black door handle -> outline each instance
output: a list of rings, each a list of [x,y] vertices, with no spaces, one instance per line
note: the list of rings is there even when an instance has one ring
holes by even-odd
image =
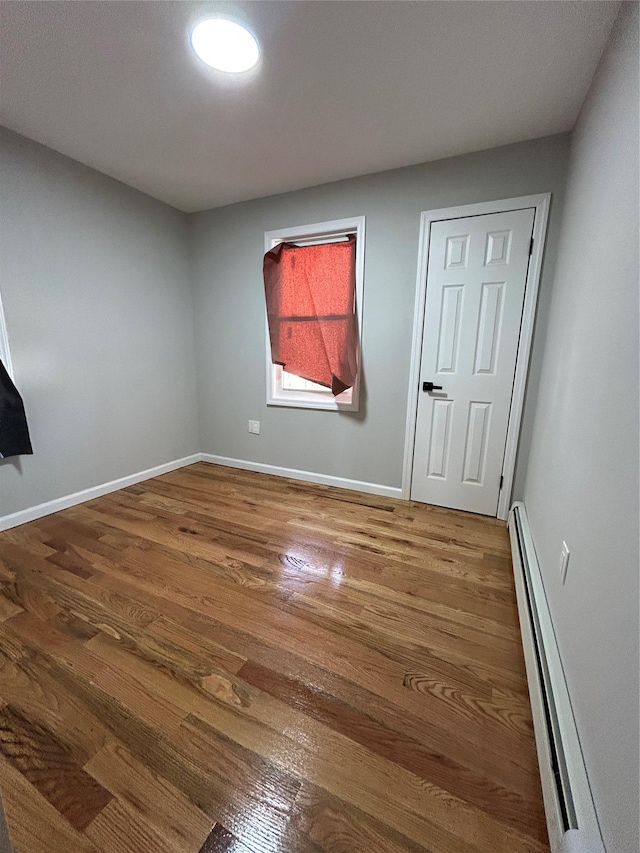
[[[431,392],[435,390],[442,390],[443,386],[436,385],[432,382],[426,381],[423,383],[422,390],[425,392]]]

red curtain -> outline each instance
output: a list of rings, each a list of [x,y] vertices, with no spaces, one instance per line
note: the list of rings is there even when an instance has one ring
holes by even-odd
[[[358,366],[358,338],[355,299],[355,234],[345,241],[300,247],[289,243],[281,243],[265,255],[263,268],[269,330],[273,363],[282,365],[287,372],[330,388],[334,396],[355,385]]]

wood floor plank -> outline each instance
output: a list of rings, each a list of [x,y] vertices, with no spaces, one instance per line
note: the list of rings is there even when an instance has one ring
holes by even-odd
[[[9,618],[22,612],[23,608],[10,599],[6,594],[3,588],[0,587],[0,622],[4,621]]]
[[[45,558],[34,560],[28,558],[25,544],[18,544],[8,549],[4,544],[0,551],[0,560],[3,556],[6,566],[17,566],[17,574],[13,571],[11,580],[5,584],[5,595],[18,603],[23,596],[33,596],[34,592],[43,593],[43,588],[48,588],[50,601],[52,589],[62,590],[68,595],[78,593],[88,598],[90,603],[103,605],[107,613],[135,626],[146,626],[160,615],[140,602],[115,593],[90,580],[63,573]],[[92,566],[94,562],[91,554],[77,547],[75,552],[82,556],[88,566]],[[35,599],[31,598],[28,609],[46,618],[47,614],[37,609]],[[99,578],[101,573],[97,568],[92,577]],[[106,568],[105,563],[100,562],[100,568]],[[58,586],[52,583],[58,580]],[[111,560],[107,565],[114,565]]]
[[[109,741],[109,732],[75,695],[67,690],[43,657],[31,655],[26,647],[19,645],[13,647],[21,653],[13,658],[5,656],[11,637],[0,634],[0,681],[5,699],[26,718],[49,729],[74,757],[77,763],[82,766]]]
[[[150,771],[141,760],[135,757],[120,743],[112,740],[85,765],[85,770],[105,788],[120,800],[139,812],[160,834],[178,847],[190,851],[197,850],[212,829],[212,820],[183,794],[166,780]]]
[[[106,807],[86,828],[85,834],[99,849],[116,853],[167,853],[190,853],[190,844],[168,839],[135,808],[115,797]]]
[[[228,739],[240,744],[243,750],[263,756],[270,764],[279,763],[286,772],[297,775],[371,816],[379,817],[395,831],[403,832],[411,839],[431,837],[441,853],[452,853],[460,849],[461,839],[471,853],[483,849],[482,841],[476,846],[472,828],[473,817],[467,822],[462,803],[455,803],[438,789],[410,774],[406,774],[401,783],[403,802],[399,802],[394,791],[399,775],[404,776],[398,767],[377,759],[354,746],[350,748],[346,740],[327,732],[323,738],[318,727],[310,726],[314,733],[314,744],[309,752],[303,737],[294,742],[262,722],[257,724],[219,707],[208,723],[196,717],[189,717],[184,725],[194,739],[197,731],[198,738],[207,745],[201,749],[212,750],[223,729]],[[505,849],[516,850],[517,839],[497,827],[498,839]],[[457,833],[450,832],[450,827],[454,820],[454,811]],[[384,782],[387,786],[383,797]],[[449,810],[451,821],[446,818]]]
[[[200,633],[192,630],[165,616],[161,616],[150,624],[148,632],[153,636],[165,641],[169,640],[173,644],[199,657],[205,656],[208,662],[229,672],[237,672],[247,660],[242,655],[208,639]]]
[[[298,811],[297,820],[300,826],[317,846],[327,853],[371,853],[371,851],[383,851],[389,853],[438,853],[438,848],[427,842],[423,845],[416,844],[400,833],[394,831],[388,826],[353,807],[322,789],[304,781],[297,796]]]
[[[177,620],[181,620],[203,636],[212,638],[228,647],[235,647],[245,656],[285,674],[292,674],[315,685],[316,689],[332,693],[346,702],[377,716],[382,721],[392,719],[394,727],[410,731],[410,736],[426,744],[430,750],[446,755],[463,766],[480,767],[491,783],[520,791],[529,796],[538,784],[537,768],[530,763],[523,776],[508,755],[488,761],[483,750],[479,751],[477,743],[467,743],[460,735],[457,725],[455,738],[435,727],[433,716],[429,717],[429,725],[425,726],[419,722],[424,710],[424,700],[417,708],[399,707],[396,703],[335,673],[335,660],[326,668],[319,667],[300,655],[282,649],[230,626],[189,610],[166,598],[165,605]],[[116,588],[127,588],[124,581],[109,576],[102,579],[105,584],[115,583]],[[429,672],[442,673],[442,662],[434,659]],[[145,595],[154,602],[154,606],[161,607],[164,601],[145,590]],[[457,683],[454,669],[444,675],[445,683]],[[483,682],[474,676],[473,689],[482,690]],[[398,671],[398,692],[404,673],[403,669]],[[486,747],[486,736],[482,727],[479,736]],[[173,686],[169,682],[162,689],[170,691]]]
[[[111,794],[75,763],[72,755],[56,740],[53,734],[39,725],[31,723],[9,707],[0,708],[0,752],[5,759],[24,776],[43,797],[77,830],[82,831],[102,810],[111,801]]]
[[[243,846],[235,836],[220,823],[216,823],[200,849],[199,853],[230,853],[246,853],[247,848],[242,849]]]
[[[496,520],[393,499],[198,463],[0,534],[0,774],[10,830],[21,853],[364,853],[549,853],[505,524]]]
[[[83,853],[103,853],[100,849],[92,844],[90,840],[76,830],[61,815],[18,770],[0,756],[0,785],[10,837],[16,853]]]
[[[444,790],[458,793],[468,802],[526,832],[537,833],[542,816],[540,804],[531,804],[529,800],[497,785],[490,785],[485,777],[469,768],[455,763],[449,758],[426,747],[421,743],[325,693],[312,690],[308,685],[282,675],[250,661],[237,673],[242,679],[352,739],[374,752],[400,765],[420,778],[430,780]]]
[[[287,849],[308,849],[312,847],[291,821],[291,817],[295,810],[295,800],[301,784],[300,780],[274,763],[264,758],[257,752],[244,748],[234,740],[207,726],[196,718],[188,718],[181,726],[175,742],[178,749],[184,752],[207,772],[208,776],[229,792],[226,799],[216,804],[217,815],[223,824],[249,848],[276,849],[285,842]]]
[[[161,567],[153,574],[136,562],[127,574],[127,578],[147,590],[152,590],[204,615],[215,613],[218,618],[234,627],[238,627],[265,641],[274,636],[288,650],[297,650],[301,640],[307,643],[307,656],[319,665],[331,668],[340,675],[363,685],[414,712],[424,713],[427,708],[442,727],[452,730],[452,737],[464,737],[447,707],[441,702],[432,702],[430,696],[417,697],[410,691],[403,689],[404,670],[399,666],[395,670],[389,666],[388,658],[373,649],[353,641],[346,630],[339,634],[329,631],[326,625],[318,624],[255,600],[237,589],[219,582],[214,588],[201,573],[182,573],[180,567]],[[476,742],[485,742],[485,748],[491,749],[491,741],[487,741],[483,728],[487,721],[479,717],[475,726],[481,730],[473,734]],[[519,744],[507,731],[504,736],[507,752],[519,752]],[[183,584],[185,576],[192,581],[186,588]]]
[[[86,678],[93,678],[100,669],[100,662],[87,651],[83,644],[74,637],[70,637],[62,632],[56,627],[32,613],[25,611],[5,621],[2,625],[3,632],[10,635],[9,642],[13,637],[30,649],[37,650],[42,647],[46,647],[47,653],[50,657],[62,663],[66,667],[83,673]]]
[[[218,706],[212,705],[193,691],[189,691],[185,686],[174,690],[173,700],[187,708],[191,707],[196,712],[225,732],[227,736],[242,740],[243,737],[254,737],[254,733],[240,732],[238,726],[243,724],[233,716],[223,719],[224,714]],[[277,728],[292,727],[291,720],[279,714],[279,710],[276,706],[268,705],[260,710],[256,701],[248,699],[249,706],[246,710],[247,714],[252,715],[259,711],[259,720],[262,725],[271,720]],[[248,700],[240,701],[228,688],[223,693],[217,692],[215,698],[235,708],[239,708],[246,704]],[[172,686],[166,683],[166,677],[149,669],[146,675],[148,682],[155,681],[158,691],[164,694]],[[145,665],[140,661],[137,665],[126,650],[119,659],[121,667],[134,666],[140,677],[144,678]],[[271,731],[264,735],[261,728],[256,735],[259,744],[258,751],[262,748],[261,743],[279,743],[275,733]],[[307,739],[312,739],[318,743],[323,743],[325,739],[312,731],[302,721],[297,724],[297,731],[304,731]],[[506,791],[500,792],[494,789],[492,793],[496,798],[496,802],[504,799]],[[325,746],[326,752],[331,752],[333,748],[328,742]],[[95,650],[98,639],[89,643]],[[292,766],[297,771],[304,762],[301,758],[301,764]],[[114,645],[111,641],[101,639],[100,644],[108,643]],[[284,748],[286,753],[289,744],[285,741]],[[256,740],[243,741],[254,745]],[[522,826],[526,818],[522,817],[519,823]],[[505,808],[505,817],[509,809]],[[483,780],[477,780],[481,785]],[[114,647],[112,654],[116,651]]]

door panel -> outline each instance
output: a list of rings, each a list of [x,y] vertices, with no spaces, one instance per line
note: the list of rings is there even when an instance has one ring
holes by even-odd
[[[434,403],[428,459],[428,476],[442,479],[446,479],[447,473],[447,466],[450,450],[450,432],[453,409],[453,401],[437,400]]]
[[[455,373],[457,364],[458,355],[460,323],[462,312],[463,286],[457,285],[447,285],[443,289],[441,318],[440,322],[437,367],[437,373]]]
[[[425,319],[421,359],[420,390],[425,380],[444,387],[440,390],[418,393],[418,400],[411,494],[411,499],[496,516],[513,382],[535,210],[529,209],[435,222],[430,232]]]
[[[467,483],[483,484],[486,465],[487,447],[487,441],[489,433],[492,403],[471,402],[469,406],[465,451],[462,482]]]
[[[474,374],[495,374],[498,354],[498,347],[501,337],[503,317],[504,293],[506,282],[496,282],[492,283],[483,283],[480,300],[480,311],[476,341],[474,365]]]

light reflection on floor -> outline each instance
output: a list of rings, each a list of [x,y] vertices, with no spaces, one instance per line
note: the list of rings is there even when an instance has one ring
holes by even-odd
[[[296,577],[303,581],[305,575],[320,576],[328,579],[334,588],[338,588],[341,584],[345,575],[344,560],[340,557],[332,559],[331,565],[321,565],[316,554],[311,554],[293,543],[280,557],[280,561],[285,570],[284,574],[290,577]]]

